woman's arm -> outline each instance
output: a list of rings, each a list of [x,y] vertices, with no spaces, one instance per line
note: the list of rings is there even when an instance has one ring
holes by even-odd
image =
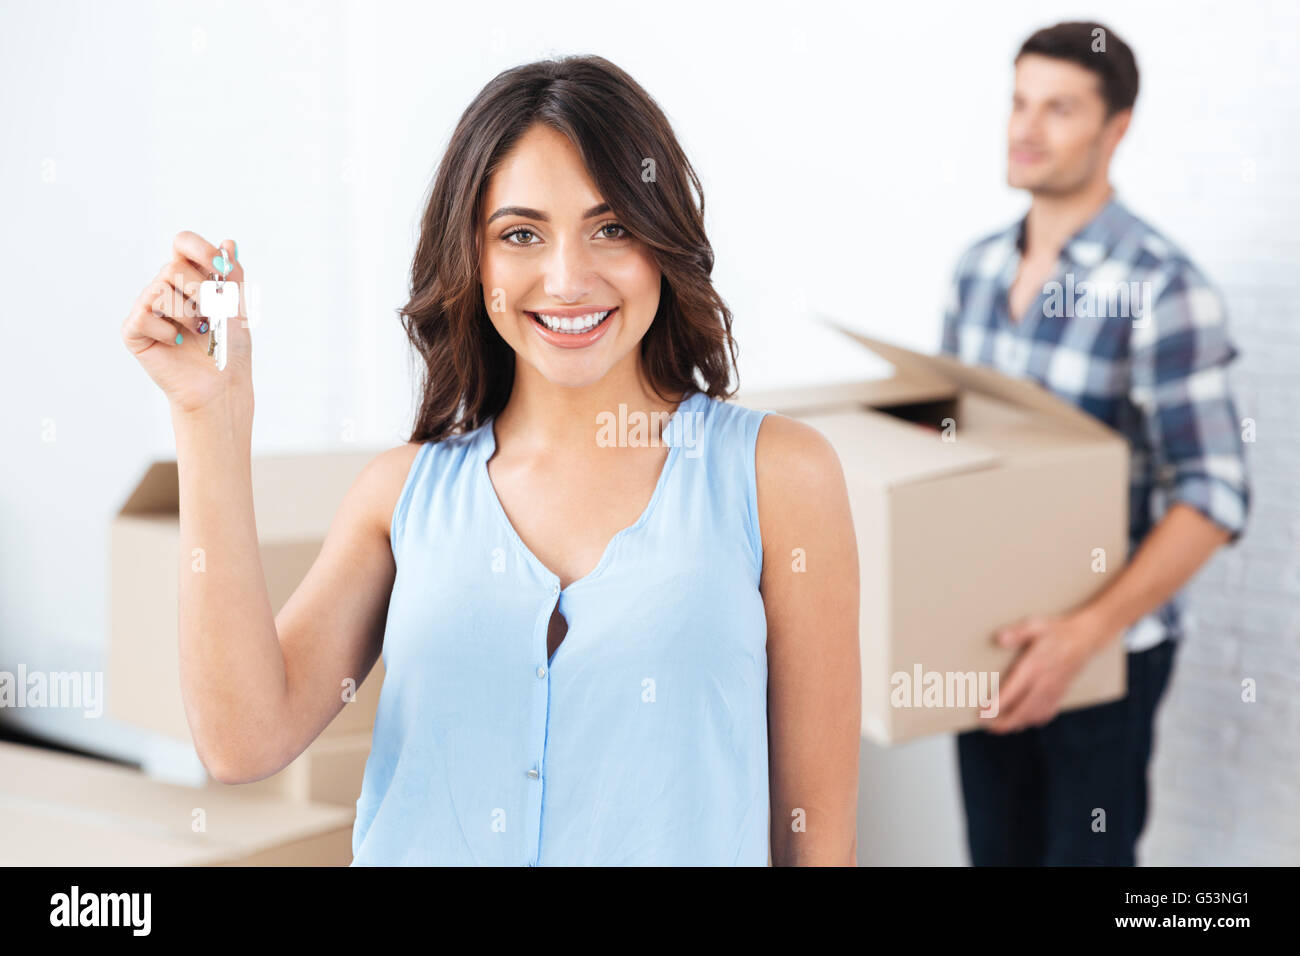
[[[273,615],[261,560],[252,493],[250,445],[254,406],[245,274],[232,239],[216,247],[188,229],[174,236],[171,256],[138,296],[121,326],[122,341],[169,400],[176,441],[179,490],[179,656],[182,697],[196,750],[207,769],[219,780],[230,783],[260,779],[283,768],[308,746],[345,704],[344,687],[358,687],[379,655],[387,606],[396,572],[388,535],[393,509],[419,445],[407,445],[385,452],[368,465],[345,498],[313,566],[277,618]],[[208,324],[199,312],[202,287],[215,268],[238,296],[239,310],[224,326],[227,364],[219,371],[209,353]]]
[[[405,445],[382,453],[365,467],[343,500],[311,569],[276,617],[271,616],[252,505],[247,443],[223,443],[221,425],[204,418],[175,415],[181,502],[180,665],[184,702],[197,752],[213,777],[228,784],[258,780],[281,770],[305,750],[353,696],[380,654],[388,601],[396,571],[389,540],[389,522],[418,444]],[[204,574],[194,573],[187,558],[195,547],[204,547]]]
[[[761,586],[768,624],[768,706],[772,860],[774,865],[855,865],[861,706],[861,676],[859,658],[859,575],[858,552],[846,484],[837,454],[826,438],[810,426],[776,414],[767,414],[760,428],[756,450],[759,519],[764,552]]]
[[[382,650],[387,613],[396,571],[390,538],[392,515],[420,443],[409,443],[379,454],[359,475],[339,509],[313,566],[277,616],[276,626],[285,660],[287,723],[282,735],[282,751],[266,773],[277,772],[303,752],[355,695]]]

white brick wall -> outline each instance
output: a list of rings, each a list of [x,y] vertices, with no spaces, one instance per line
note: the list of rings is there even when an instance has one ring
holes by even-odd
[[[1228,295],[1235,339],[1243,355],[1234,378],[1242,416],[1256,419],[1256,441],[1247,447],[1254,494],[1249,529],[1234,549],[1222,550],[1192,585],[1189,603],[1197,625],[1176,659],[1174,680],[1158,719],[1156,756],[1153,767],[1153,815],[1139,858],[1146,864],[1254,864],[1295,865],[1300,863],[1300,653],[1300,433],[1295,424],[1300,408],[1300,327],[1294,308],[1300,292],[1300,268],[1292,263],[1203,263]],[[1260,216],[1258,241],[1295,251],[1288,227],[1271,214]],[[1300,205],[1291,182],[1282,181],[1271,198],[1296,210]],[[1256,681],[1256,703],[1243,703],[1241,682],[1248,677]]]
[[[1208,110],[1214,117],[1184,137],[1181,164],[1165,182],[1166,195],[1151,198],[1179,211],[1179,239],[1226,294],[1234,340],[1243,354],[1233,373],[1241,415],[1256,420],[1256,441],[1246,447],[1254,494],[1249,529],[1235,548],[1221,551],[1193,584],[1189,601],[1198,626],[1179,654],[1172,686],[1158,719],[1153,778],[1153,815],[1139,858],[1148,864],[1300,864],[1300,629],[1300,326],[1295,307],[1300,298],[1300,188],[1294,174],[1294,155],[1300,144],[1300,80],[1294,65],[1300,45],[1300,9],[1289,3],[1261,7],[1262,20],[1247,32],[1234,27],[1220,49],[1238,68],[1213,74],[1215,89],[1187,110]],[[1242,703],[1241,681],[1256,681],[1257,703]]]

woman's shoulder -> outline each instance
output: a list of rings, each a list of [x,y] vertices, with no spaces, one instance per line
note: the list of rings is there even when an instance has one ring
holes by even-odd
[[[362,474],[369,472],[372,483],[379,486],[403,484],[416,458],[427,442],[409,441],[379,453],[366,466]]]
[[[427,443],[410,441],[379,453],[366,464],[355,481],[351,494],[356,496],[374,524],[387,532],[391,525],[391,519],[416,459]]]
[[[363,474],[375,488],[399,492],[422,454],[435,457],[456,451],[468,449],[485,425],[469,431],[448,436],[439,440],[409,441],[379,453],[366,465]]]
[[[806,423],[779,413],[768,411],[763,416],[756,443],[755,458],[760,481],[766,478],[778,484],[790,484],[807,492],[814,492],[826,482],[828,476],[835,477],[840,471],[839,456],[828,439],[817,429]]]
[[[409,441],[379,453],[367,463],[356,481],[356,492],[365,499],[370,509],[384,527],[389,527],[395,509],[401,501],[404,491],[419,475],[428,475],[432,469],[442,473],[462,470],[457,462],[464,462],[486,424],[469,431],[455,434],[439,440]]]
[[[844,487],[844,477],[838,454],[828,439],[818,430],[809,424],[774,411],[748,407],[738,402],[710,399],[715,430],[719,422],[726,423],[722,430],[747,436],[744,447],[753,449],[755,477],[758,485],[760,501],[778,502],[789,495],[816,496],[835,493]]]
[[[756,466],[761,470],[787,469],[798,461],[815,471],[820,471],[833,464],[838,466],[838,457],[829,441],[815,428],[801,421],[770,410],[749,407],[739,402],[710,399],[715,414],[737,425],[746,427],[756,432],[755,445]]]
[[[765,539],[771,532],[782,538],[795,531],[806,535],[808,527],[845,520],[847,516],[847,484],[838,454],[829,440],[818,430],[809,424],[776,412],[769,411],[763,414],[755,445],[755,474],[759,523]]]

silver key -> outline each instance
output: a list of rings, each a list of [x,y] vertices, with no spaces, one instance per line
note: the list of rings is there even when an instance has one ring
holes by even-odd
[[[239,304],[239,288],[237,283],[218,278],[200,283],[199,290],[199,313],[210,320],[210,340],[208,354],[214,356],[217,370],[225,370],[227,355],[227,321],[238,316]]]

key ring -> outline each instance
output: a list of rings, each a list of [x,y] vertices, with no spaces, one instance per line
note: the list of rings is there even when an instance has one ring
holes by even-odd
[[[210,332],[207,355],[215,358],[218,371],[226,367],[227,347],[227,321],[237,314],[241,290],[236,282],[229,291],[224,288],[233,269],[234,257],[223,248],[218,246],[219,254],[211,259],[214,270],[212,278],[200,283],[200,314],[211,320],[199,328]]]

